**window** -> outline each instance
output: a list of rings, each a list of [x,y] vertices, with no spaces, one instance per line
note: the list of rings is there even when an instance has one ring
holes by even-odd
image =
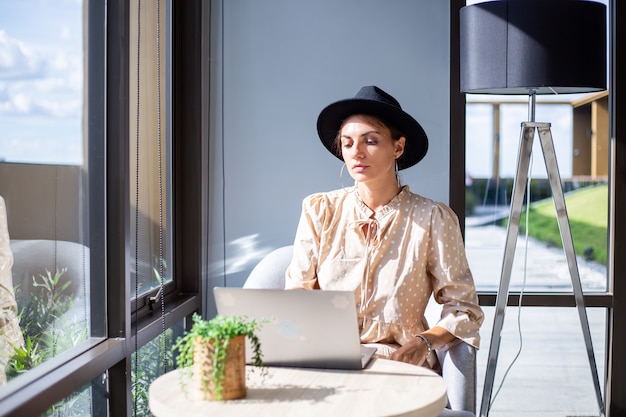
[[[466,132],[467,142],[466,168],[467,176],[467,244],[470,255],[492,250],[492,259],[502,259],[512,186],[516,174],[521,122],[527,119],[527,105],[517,97],[503,103],[486,96],[474,100],[470,95],[468,99]],[[581,281],[584,291],[607,291],[607,265],[608,175],[596,175],[589,170],[574,170],[575,159],[592,158],[591,153],[581,154],[574,146],[574,127],[576,122],[572,104],[550,102],[537,105],[536,120],[550,122],[562,184],[568,196],[568,210],[575,246],[580,257]],[[551,192],[540,143],[537,135],[534,140],[530,171],[531,183],[530,187],[531,219],[529,234],[532,239],[527,247],[522,241],[518,243],[511,288],[521,289],[524,253],[532,259],[546,252],[545,246],[551,246],[549,268],[541,267],[544,273],[531,275],[526,287],[526,291],[571,291],[571,283],[565,257],[562,251],[559,231],[551,198]],[[500,280],[500,268],[491,268],[485,273],[476,273],[476,283],[479,290],[496,290]],[[603,153],[597,153],[595,157],[604,159],[605,167],[609,156],[605,146]],[[524,217],[519,227],[523,236],[525,228]],[[486,231],[489,243],[481,238]]]
[[[201,250],[204,231],[198,224],[204,206],[198,198],[207,182],[202,177],[202,126],[194,122],[204,110],[198,86],[202,85],[200,31],[208,11],[201,1],[116,1],[86,0],[83,4],[72,1],[52,3],[33,1],[20,2],[27,9],[23,26],[31,25],[35,10],[47,18],[44,26],[62,21],[50,17],[72,5],[81,43],[72,62],[82,74],[77,113],[79,159],[72,161],[69,151],[61,152],[69,161],[48,160],[0,162],[0,193],[8,203],[10,228],[20,244],[46,243],[35,259],[55,265],[68,258],[73,268],[61,269],[61,276],[77,276],[69,288],[52,287],[71,304],[71,311],[80,331],[64,327],[64,334],[45,332],[54,336],[53,355],[43,364],[27,370],[0,389],[0,407],[6,415],[48,415],[69,409],[82,415],[107,416],[145,415],[147,385],[154,376],[171,368],[169,348],[188,317],[200,308],[199,290],[203,267]],[[35,116],[19,120],[21,129],[44,126],[41,138],[64,136],[60,128]],[[50,104],[57,98],[59,82],[47,84],[49,96],[36,96],[38,103]],[[9,86],[7,72],[0,75],[3,98],[13,91],[22,91]],[[18,260],[34,259],[32,249]],[[45,303],[65,309],[65,301]],[[47,289],[38,282],[28,291]],[[48,281],[54,283],[55,269],[50,269]],[[52,156],[52,147],[41,154]],[[0,30],[0,40],[6,40],[5,32]],[[144,365],[158,363],[156,369]],[[63,313],[53,311],[55,319]]]
[[[527,370],[535,366],[570,370],[567,375],[555,371],[555,380],[534,383],[559,388],[565,398],[573,389],[578,392],[576,402],[555,402],[553,398],[547,401],[537,398],[534,407],[522,407],[529,412],[567,411],[574,414],[596,412],[598,406],[576,308],[558,308],[573,290],[567,261],[564,253],[539,138],[536,133],[530,165],[530,180],[524,201],[531,200],[527,224],[525,213],[520,223],[520,234],[514,256],[509,288],[511,294],[522,294],[530,305],[550,305],[551,308],[529,307],[519,310],[510,306],[507,310],[498,355],[499,359],[491,399],[493,413],[510,408],[521,409],[516,403],[516,394],[527,383],[520,379],[527,375]],[[527,104],[510,99],[505,103],[488,96],[474,101],[468,96],[466,135],[468,144],[466,157],[468,214],[466,221],[466,243],[467,253],[486,314],[483,336],[483,346],[477,357],[479,369],[485,370],[489,353],[488,336],[493,329],[494,310],[483,295],[497,293],[500,285],[511,193],[516,174],[521,122],[527,120]],[[593,176],[589,173],[574,175],[574,130],[573,105],[565,103],[537,104],[536,120],[550,122],[558,164],[564,190],[573,239],[578,256],[578,268],[584,292],[605,293],[608,284],[607,255],[608,184],[606,176]],[[605,309],[586,309],[593,332],[592,342],[600,380],[604,382],[605,376],[607,324]],[[558,334],[561,339],[571,340],[570,346],[559,357],[561,362],[542,363],[540,357],[527,355],[534,344],[543,343],[552,346],[547,334]],[[545,301],[531,301],[536,294],[545,294]],[[485,373],[481,371],[478,376],[484,381]],[[520,357],[515,356],[522,345]],[[608,161],[608,152],[602,156]]]
[[[0,16],[0,123],[3,127],[0,136],[0,194],[5,201],[7,214],[6,218],[13,261],[6,286],[14,292],[22,338],[16,336],[3,349],[6,353],[2,373],[12,380],[53,358],[85,343],[91,336],[90,252],[88,243],[90,222],[88,200],[89,188],[85,155],[90,145],[82,127],[86,115],[83,36],[83,3],[79,1],[52,2],[28,0],[11,5],[2,3]],[[11,314],[11,307],[2,313]]]
[[[542,151],[536,133],[531,160],[531,180],[527,186],[525,200],[531,203],[522,216],[511,276],[510,291],[503,330],[492,400],[497,395],[501,379],[506,378],[501,391],[491,409],[496,413],[505,409],[525,410],[530,414],[537,412],[598,413],[598,405],[577,310],[573,307],[572,284],[561,241]],[[611,345],[612,271],[614,263],[610,256],[610,225],[611,182],[620,183],[610,177],[609,130],[608,107],[605,92],[601,94],[547,96],[537,96],[535,121],[550,123],[580,273],[602,395],[610,402],[604,381],[610,380],[610,352],[604,352],[608,339]],[[466,160],[468,216],[466,220],[466,243],[469,263],[475,274],[480,299],[486,313],[483,335],[490,335],[493,325],[496,296],[500,282],[511,193],[517,161],[521,122],[528,120],[528,98],[511,96],[470,96],[466,105],[466,127],[467,147]],[[534,365],[547,369],[554,367],[556,380],[528,380],[528,372]],[[531,383],[537,393],[531,406],[520,407],[515,401],[526,385]],[[542,350],[560,351],[561,355],[547,363],[540,357],[530,357],[537,342],[545,344]],[[484,337],[478,360],[479,371],[486,366],[490,340]],[[545,402],[541,394],[543,385],[550,388],[551,398]],[[567,347],[553,345],[552,340],[571,340]],[[560,392],[568,401],[554,401]],[[609,20],[609,33],[616,28]],[[523,344],[519,359],[514,355]],[[505,375],[514,357],[518,359]],[[518,310],[518,302],[526,306]],[[578,364],[585,365],[579,372]]]
[[[526,410],[521,415],[539,412],[598,413],[598,404],[577,309],[569,306],[573,298],[572,282],[562,243],[539,135],[535,133],[529,171],[530,182],[526,186],[524,206],[508,290],[514,298],[509,298],[500,339],[496,372],[491,398],[491,412],[497,413],[507,409]],[[499,291],[512,190],[516,174],[521,122],[528,120],[528,104],[524,97],[468,96],[466,107],[466,131],[467,145],[466,162],[467,190],[466,246],[468,257],[486,315],[482,347],[478,354],[479,381],[485,381],[485,370],[491,354],[488,336],[493,332],[495,295]],[[606,307],[610,306],[608,260],[609,177],[606,172],[592,171],[591,166],[607,166],[609,159],[608,147],[593,146],[582,150],[580,145],[592,143],[589,133],[607,136],[594,142],[608,144],[608,118],[593,117],[595,125],[591,126],[591,116],[582,118],[578,103],[593,99],[570,96],[538,97],[535,120],[550,123],[577,259],[577,265],[585,297],[586,309],[602,396],[605,390],[607,355],[604,348],[608,337]],[[540,393],[542,386],[549,387],[553,395],[548,400],[537,394],[533,405],[522,407],[517,402],[518,395],[529,383]],[[555,369],[549,379],[527,381],[529,368]],[[540,344],[561,352],[557,360],[529,354]],[[570,397],[576,391],[576,401],[555,401],[554,394]],[[567,347],[552,341],[569,340]],[[517,309],[519,302],[528,307]],[[485,400],[479,389],[479,399]]]
[[[172,200],[171,93],[171,49],[169,40],[170,28],[170,1],[162,1],[159,9],[156,2],[142,2],[140,10],[137,2],[131,10],[131,22],[130,56],[135,58],[130,61],[130,84],[138,86],[130,91],[129,146],[130,213],[131,265],[131,290],[135,299],[172,281]],[[141,14],[140,21],[136,18],[138,9]],[[143,306],[140,300],[138,308]]]

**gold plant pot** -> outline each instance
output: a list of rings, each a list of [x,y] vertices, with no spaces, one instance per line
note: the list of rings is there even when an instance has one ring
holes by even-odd
[[[190,392],[192,399],[213,401],[218,399],[216,387],[212,379],[213,365],[213,358],[215,350],[213,343],[208,343],[199,337],[194,340],[194,347],[193,370]],[[245,335],[240,335],[231,339],[227,349],[224,378],[222,384],[221,400],[230,400],[245,397],[247,392],[246,383],[245,342]]]

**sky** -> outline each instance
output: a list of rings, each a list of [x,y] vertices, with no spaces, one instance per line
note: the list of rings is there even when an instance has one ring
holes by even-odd
[[[468,176],[476,178],[488,178],[492,176],[493,158],[493,146],[492,105],[487,103],[473,103],[466,106],[466,153],[466,169]],[[536,104],[535,121],[540,122],[549,122],[557,155],[557,161],[561,177],[572,176],[572,156],[573,130],[572,107],[567,104]],[[511,178],[515,176],[521,129],[521,123],[528,120],[528,105],[526,97],[518,97],[519,104],[501,104],[500,115],[500,178]],[[534,138],[531,160],[531,178],[547,178],[546,170],[538,134]]]
[[[82,0],[0,0],[0,160],[15,162],[73,164],[82,164],[82,119],[83,65],[82,38]]]

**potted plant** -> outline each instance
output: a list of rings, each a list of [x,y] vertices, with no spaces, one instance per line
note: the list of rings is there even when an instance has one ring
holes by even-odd
[[[252,365],[263,367],[261,345],[256,333],[263,323],[256,320],[252,320],[239,316],[224,316],[218,315],[210,320],[204,320],[197,314],[193,314],[193,327],[175,342],[174,348],[178,353],[176,360],[182,375],[183,390],[187,387],[189,380],[192,381],[191,397],[195,399],[216,400],[226,400],[244,397],[246,393],[245,366],[245,342],[246,338],[251,342],[252,352]]]

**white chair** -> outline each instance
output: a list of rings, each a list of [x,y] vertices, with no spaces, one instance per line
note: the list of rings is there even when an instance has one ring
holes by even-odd
[[[440,417],[474,417],[476,408],[476,355],[475,348],[465,343],[461,342],[445,352],[437,352],[442,368],[442,375],[446,383],[449,404]],[[264,288],[279,289],[284,288],[285,273],[292,257],[292,246],[285,246],[274,250],[264,257],[253,269],[243,286],[245,288]]]

